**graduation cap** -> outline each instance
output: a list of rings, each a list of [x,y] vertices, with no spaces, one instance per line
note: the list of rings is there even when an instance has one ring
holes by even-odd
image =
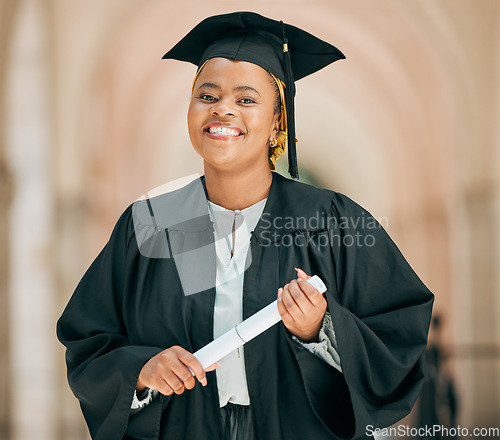
[[[250,12],[236,12],[206,18],[191,30],[186,36],[164,55],[162,59],[173,59],[190,62],[198,66],[198,74],[206,61],[212,58],[219,57],[233,60],[250,62],[263,68],[281,81],[277,81],[282,103],[282,112],[280,124],[280,132],[283,150],[288,147],[289,174],[294,178],[298,178],[294,116],[295,81],[315,72],[335,61],[346,58],[336,47],[297,27]]]

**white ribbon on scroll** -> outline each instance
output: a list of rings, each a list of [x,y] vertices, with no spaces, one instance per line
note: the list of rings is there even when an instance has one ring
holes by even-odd
[[[264,308],[233,328],[194,353],[194,355],[200,362],[204,369],[223,358],[236,349],[268,329],[281,320],[276,300]],[[325,285],[319,277],[316,275],[306,280],[322,294],[327,290]]]

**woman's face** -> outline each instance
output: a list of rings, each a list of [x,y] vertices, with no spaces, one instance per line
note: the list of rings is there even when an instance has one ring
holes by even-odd
[[[242,61],[234,61],[223,58],[213,58],[206,63],[195,82],[188,113],[188,126],[190,138],[195,150],[205,160],[205,167],[210,166],[218,170],[237,172],[248,170],[252,167],[260,167],[264,170],[269,170],[268,153],[269,141],[276,138],[278,131],[279,114],[275,114],[276,92],[272,77],[262,68],[254,64]]]

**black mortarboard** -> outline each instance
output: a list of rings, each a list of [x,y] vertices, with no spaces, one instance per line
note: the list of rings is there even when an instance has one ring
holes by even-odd
[[[336,47],[294,26],[250,12],[236,12],[206,18],[191,30],[185,37],[163,56],[163,59],[173,59],[190,62],[200,67],[210,58],[221,57],[241,61],[246,61],[258,65],[284,82],[285,88],[284,94],[286,113],[286,125],[288,137],[288,152],[289,172],[292,177],[298,178],[294,116],[295,81],[315,72],[333,62],[346,57]]]

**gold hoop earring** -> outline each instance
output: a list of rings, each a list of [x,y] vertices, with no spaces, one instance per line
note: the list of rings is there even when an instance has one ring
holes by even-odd
[[[274,141],[272,144],[270,140],[269,143],[269,144],[271,148],[273,148],[277,146],[277,139],[274,139]]]

